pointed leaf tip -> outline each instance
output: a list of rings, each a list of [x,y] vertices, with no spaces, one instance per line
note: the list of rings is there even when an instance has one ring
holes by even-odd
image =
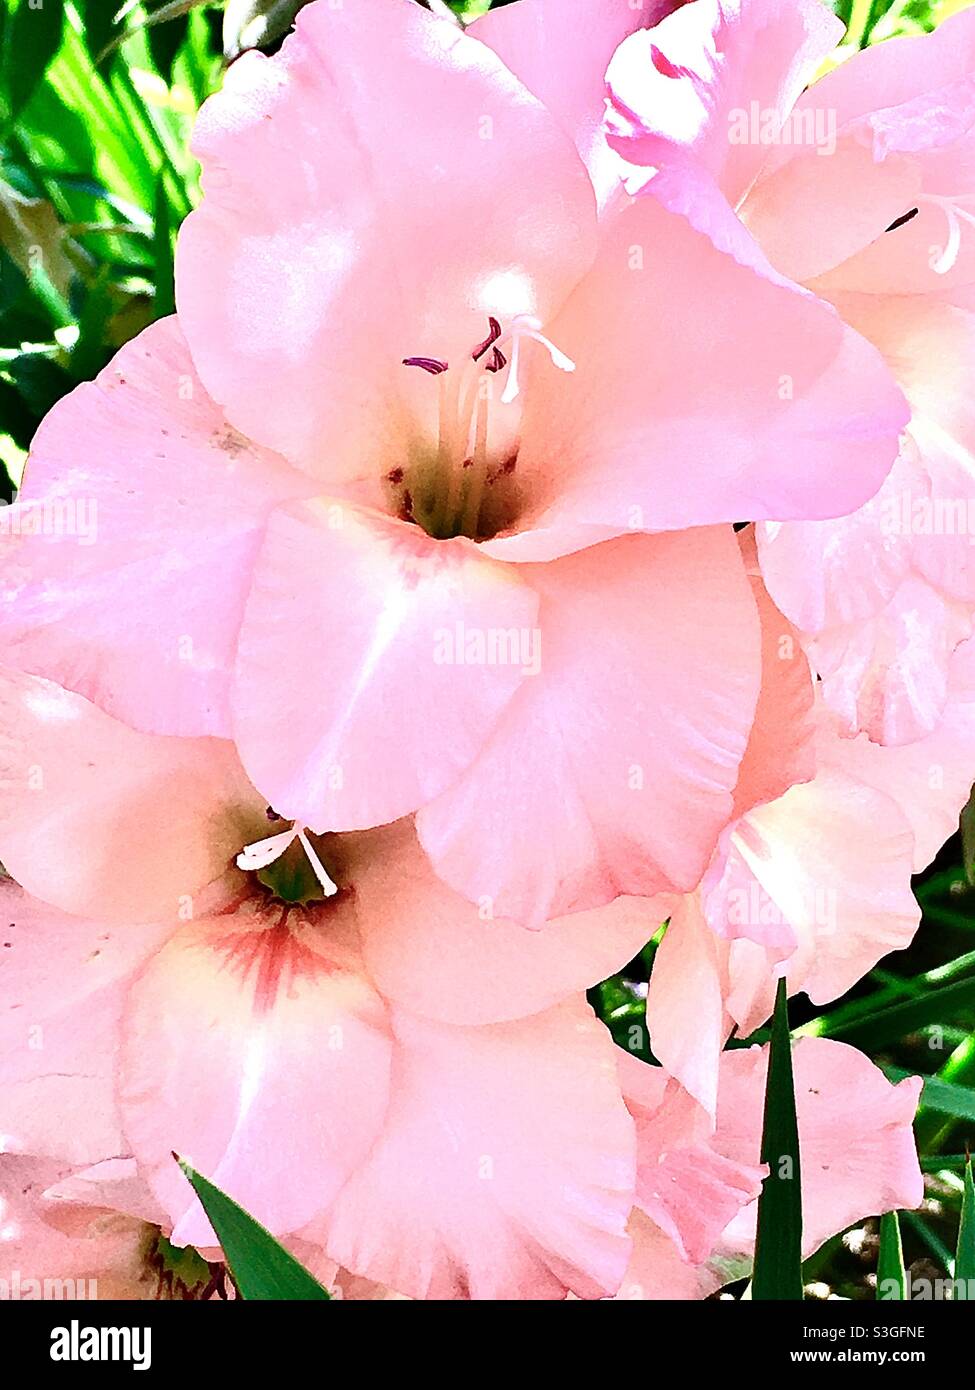
[[[304,1301],[329,1300],[331,1295],[290,1253],[279,1241],[236,1202],[199,1173],[184,1159],[173,1151],[173,1156],[193,1187],[215,1231],[241,1297],[246,1300],[277,1300]]]

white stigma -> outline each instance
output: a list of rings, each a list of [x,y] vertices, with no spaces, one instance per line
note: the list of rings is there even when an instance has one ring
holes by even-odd
[[[237,866],[244,871],[256,871],[267,867],[281,857],[295,840],[299,842],[326,897],[330,897],[338,893],[338,887],[331,879],[308,838],[304,826],[295,821],[291,829],[266,838],[246,846],[236,857]]]
[[[499,349],[511,343],[511,355],[505,387],[501,397],[501,403],[510,404],[518,397],[520,389],[519,381],[520,347],[523,338],[537,342],[546,349],[554,366],[565,372],[574,372],[576,364],[541,332],[542,322],[532,315],[519,314],[514,316],[508,329],[494,345]]]

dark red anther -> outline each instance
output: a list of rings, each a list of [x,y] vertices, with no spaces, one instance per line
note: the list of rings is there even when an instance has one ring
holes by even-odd
[[[490,332],[486,339],[476,347],[472,354],[472,359],[477,362],[501,336],[502,332],[500,322],[493,316],[488,316]],[[492,371],[498,368],[491,368]]]
[[[507,364],[507,360],[505,356],[499,349],[495,347],[492,354],[492,359],[487,365],[486,370],[493,373],[500,371]]]
[[[448,362],[428,357],[417,356],[401,360],[403,365],[418,367],[433,375],[439,375],[448,370]]]
[[[920,207],[916,207],[894,220],[886,229],[887,232],[892,232],[909,222],[919,215]]]

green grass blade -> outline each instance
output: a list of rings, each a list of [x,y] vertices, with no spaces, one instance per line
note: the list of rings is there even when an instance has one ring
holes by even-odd
[[[120,196],[149,213],[154,185],[154,167],[109,82],[96,69],[80,35],[68,23],[62,48],[48,72],[46,81],[33,98],[24,126],[35,162],[74,173],[87,172]],[[73,148],[60,152],[66,141],[66,128]],[[88,145],[86,153],[76,148]]]
[[[929,1107],[930,1113],[920,1117],[916,1127],[918,1143],[922,1153],[936,1152],[945,1148],[950,1141],[957,1119],[975,1120],[975,1033],[966,1036],[954,1049],[944,1065],[937,1074],[937,1080],[957,1088],[967,1094],[971,1103],[971,1114],[959,1115],[957,1105],[947,1112],[948,1120],[937,1118],[937,1106]]]
[[[761,1157],[769,1166],[769,1175],[764,1181],[759,1200],[752,1296],[754,1300],[802,1300],[802,1206],[799,1146],[785,980],[779,980],[772,1029],[766,1090]]]
[[[963,1280],[967,1289],[975,1289],[975,1180],[973,1176],[971,1158],[965,1165],[963,1195],[955,1261],[955,1281]]]
[[[880,1241],[877,1272],[877,1300],[907,1300],[907,1281],[898,1216],[896,1212],[882,1214],[880,1222]]]
[[[821,1035],[847,1042],[870,1054],[887,1045],[932,1024],[944,1025],[954,1019],[965,1019],[975,1003],[975,976],[936,988],[863,1018],[826,1027]]]
[[[975,1123],[975,1089],[934,1076],[925,1078],[920,1101],[920,1109],[938,1114],[949,1116],[953,1119]],[[901,1067],[887,1066],[882,1068],[889,1079],[895,1083],[918,1073]]]
[[[0,88],[6,96],[9,120],[15,120],[28,102],[61,44],[65,17],[63,0],[46,0],[38,9],[31,5],[30,0],[21,1],[5,25],[2,58],[0,66]]]
[[[927,1247],[931,1255],[950,1274],[954,1264],[952,1252],[931,1225],[926,1217],[917,1212],[906,1211],[902,1213],[904,1221]]]
[[[961,1172],[967,1164],[967,1156],[963,1154],[938,1154],[923,1155],[920,1160],[921,1172],[928,1173],[945,1171],[954,1172]]]
[[[189,1163],[173,1154],[196,1193],[217,1235],[241,1297],[247,1300],[283,1300],[300,1301],[329,1300],[329,1293],[270,1233],[234,1201],[193,1169]]]

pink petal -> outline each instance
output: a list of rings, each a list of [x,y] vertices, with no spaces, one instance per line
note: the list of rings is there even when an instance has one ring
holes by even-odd
[[[924,1194],[911,1127],[921,1088],[921,1078],[908,1078],[894,1087],[864,1055],[845,1044],[818,1038],[801,1038],[793,1050],[803,1204],[803,1251],[808,1256],[827,1239],[861,1218],[896,1209],[919,1207]],[[756,1161],[761,1139],[767,1048],[731,1051],[723,1054],[720,1099],[714,1145],[719,1152],[741,1163]],[[748,1251],[753,1243],[757,1203],[750,1205],[730,1225],[723,1240],[730,1249]]]
[[[726,979],[725,1008],[736,1025],[739,1037],[748,1037],[771,1018],[773,1012],[779,972],[779,964],[775,953],[747,938],[743,937],[723,943],[726,952],[723,956]]]
[[[519,4],[493,9],[470,24],[467,32],[487,44],[550,111],[573,140],[585,163],[601,202],[608,200],[619,183],[619,161],[608,148],[602,129],[605,100],[605,72],[616,47],[631,33],[654,26],[670,8],[670,0],[651,0],[637,4],[620,4],[613,0],[520,0]]]
[[[66,916],[30,898],[9,880],[0,884],[3,924],[0,928],[0,1054],[0,1149],[56,1158],[67,1164],[89,1164],[125,1152],[114,1090],[121,1013],[131,977],[173,930],[169,925],[114,927]]]
[[[813,105],[835,112],[838,127],[861,128],[861,137],[879,163],[897,166],[899,151],[917,157],[912,161],[923,176],[925,193],[957,194],[970,186],[970,164],[975,148],[971,139],[974,87],[971,77],[975,50],[975,24],[971,15],[962,12],[924,36],[898,38],[865,48],[822,78],[797,104],[800,111]],[[975,271],[973,239],[963,236],[957,264],[944,275],[933,270],[932,247],[944,247],[948,229],[944,213],[935,205],[913,199],[900,208],[901,216],[917,205],[918,215],[889,235],[879,236],[858,254],[827,275],[822,283],[828,291],[851,290],[894,293],[937,291],[971,282]],[[844,191],[843,206],[849,208],[850,192]]]
[[[122,350],[94,382],[80,386],[48,413],[34,440],[19,508],[7,518],[0,627],[6,661],[74,689],[135,728],[166,734],[227,734],[227,682],[250,573],[267,513],[279,501],[307,493],[307,480],[233,431],[198,382],[175,318],[155,324]]]
[[[413,811],[443,791],[475,758],[525,675],[525,641],[507,642],[526,633],[529,647],[536,628],[538,597],[516,571],[485,558],[467,540],[435,541],[417,528],[370,511],[320,499],[274,513],[260,557],[240,636],[234,705],[237,745],[252,780],[281,815],[304,822],[315,831],[357,829],[389,822]]]
[[[929,736],[901,746],[880,746],[862,735],[854,739],[838,739],[821,749],[821,756],[860,781],[888,795],[897,804],[911,826],[914,836],[913,871],[922,872],[958,827],[958,817],[969,797],[975,765],[975,639],[970,639],[957,648],[949,663],[949,687],[945,712],[935,731]]]
[[[798,633],[771,600],[757,568],[753,532],[741,532],[742,550],[761,622],[762,644],[762,678],[757,708],[735,790],[735,810],[740,814],[756,804],[776,799],[797,782],[810,780],[815,771],[813,703],[814,699],[813,678]]]
[[[530,502],[519,526],[567,528],[572,549],[574,527],[656,530],[761,518],[826,517],[848,512],[875,494],[897,454],[897,437],[907,418],[903,401],[877,351],[845,326],[830,308],[719,251],[708,238],[643,194],[607,225],[596,264],[545,331],[577,365],[571,375],[535,358],[526,386],[518,469],[531,483]]]
[[[876,742],[899,745],[930,735],[941,720],[948,695],[948,673],[951,656],[959,642],[972,635],[971,615],[960,605],[945,599],[921,579],[910,574],[902,583],[885,609],[876,617],[858,626],[827,630],[809,646],[811,662],[822,678],[822,692],[829,706],[840,715],[851,733],[862,729]]]
[[[826,274],[878,240],[883,241],[888,228],[917,204],[923,180],[916,160],[897,153],[878,137],[875,117],[857,118],[843,124],[829,98],[830,78],[815,82],[793,108],[783,133],[786,138],[769,149],[765,166],[740,206],[741,217],[779,272],[796,281],[808,282]]]
[[[975,604],[975,470],[971,461],[975,447],[975,410],[965,386],[975,358],[975,313],[941,296],[900,296],[840,294],[836,304],[843,316],[882,350],[913,408],[908,442],[917,453],[927,479],[902,480],[902,488],[887,518],[887,530],[902,548],[909,544],[913,568],[946,596]]]
[[[778,129],[820,63],[842,38],[843,25],[814,0],[783,5],[774,0],[699,0],[693,5],[681,7],[650,31],[634,34],[619,47],[607,71],[616,147],[632,163],[662,168],[691,160],[709,170],[733,205],[748,190],[768,153],[767,140],[734,139],[734,118],[753,106]]]
[[[673,1241],[639,1209],[635,1208],[628,1228],[634,1245],[631,1259],[616,1301],[689,1301],[706,1299],[719,1288],[721,1282],[707,1267],[690,1264],[682,1258]]]
[[[647,995],[646,1016],[652,1051],[661,1064],[708,1113],[713,1115],[717,1104],[719,1057],[733,1026],[724,1002],[726,948],[703,915],[698,894],[686,895],[675,908],[663,938],[655,953]]]
[[[694,887],[731,809],[731,795],[754,712],[759,672],[757,615],[730,528],[674,536],[627,537],[532,570],[541,596],[541,670],[525,682],[469,773],[418,815],[418,833],[440,876],[473,901],[485,900],[495,915],[539,925],[550,917],[598,906],[622,893],[649,896],[661,891]]]
[[[166,1218],[140,1174],[135,1160],[129,1156],[108,1159],[86,1168],[73,1171],[47,1186],[44,1196],[65,1206],[75,1205],[104,1208],[134,1217],[141,1221],[157,1226],[165,1224]]]
[[[941,22],[932,33],[916,37],[901,36],[869,46],[835,67],[801,99],[799,104],[819,100],[836,110],[838,124],[843,125],[862,116],[896,107],[971,74],[975,60],[975,14],[965,11]]]
[[[907,193],[906,166],[913,171],[915,190],[901,204],[900,217],[917,209],[916,214],[884,235],[877,235],[842,263],[820,275],[817,286],[831,298],[840,291],[892,294],[945,293],[971,284],[975,276],[975,250],[970,227],[953,214],[954,201],[970,187],[975,163],[975,78],[967,77],[896,107],[879,111],[862,122],[862,140],[872,142],[873,159],[890,168],[891,187],[877,201],[889,210],[896,179],[903,179]]]
[[[214,739],[165,738],[134,732],[82,698],[44,680],[0,668],[0,855],[8,872],[32,894],[72,914],[132,922],[176,918],[195,893],[225,872],[239,848],[265,826],[264,806],[242,772],[232,744]]]
[[[673,1240],[681,1256],[693,1264],[701,1264],[711,1255],[721,1234],[743,1206],[758,1195],[764,1171],[753,1162],[746,1164],[728,1158],[711,1148],[706,1129],[702,1128],[700,1112],[694,1101],[671,1080],[661,1092],[661,1077],[652,1073],[660,1071],[621,1052],[620,1074],[627,1106],[635,1121],[638,1159],[635,1203]]]
[[[201,919],[185,927],[153,958],[129,994],[119,1069],[119,1092],[126,1135],[141,1169],[174,1225],[173,1242],[209,1246],[217,1243],[202,1210],[170,1153],[176,1150],[277,1235],[297,1231],[325,1207],[367,1153],[379,1131],[387,1103],[391,1044],[383,1003],[361,974],[357,954],[350,942],[347,909],[339,904],[317,913],[264,910],[254,898],[233,913]]]
[[[142,1282],[145,1274],[144,1253],[147,1229],[141,1221],[92,1206],[65,1210],[44,1191],[65,1169],[49,1160],[4,1153],[0,1156],[0,1265],[3,1269],[4,1298],[29,1300],[65,1298],[132,1299],[150,1297],[152,1284]]]
[[[350,865],[356,913],[367,969],[383,996],[425,1017],[448,1023],[472,1025],[507,1021],[537,1012],[591,987],[620,970],[641,951],[669,912],[667,902],[624,897],[604,908],[557,919],[530,933],[511,921],[492,919],[438,879],[417,843],[411,822],[405,821],[363,837],[361,862]]]
[[[910,888],[914,845],[908,821],[894,800],[844,770],[842,747],[836,752],[836,767],[824,766],[814,781],[794,787],[779,800],[753,809],[733,829],[724,861],[716,861],[705,885],[704,912],[713,930],[727,939],[745,938],[769,949],[769,974],[776,959],[786,959],[790,991],[805,990],[816,1004],[823,1004],[845,992],[886,954],[909,945],[921,916]]]
[[[958,600],[971,609],[975,606],[975,475],[970,454],[958,449],[954,442],[940,435],[937,426],[926,428],[924,422],[918,422],[913,428],[931,477],[931,510],[925,513],[923,497],[912,497],[915,534],[913,540],[914,563],[918,572],[935,589],[949,598]],[[975,433],[960,441],[963,450],[970,441],[975,443]]]
[[[279,55],[269,59],[249,52],[228,71],[222,92],[208,102],[196,128],[195,150],[203,166],[205,200],[183,227],[177,255],[177,301],[201,376],[238,427],[292,459],[332,489],[381,475],[400,462],[431,395],[401,359],[423,354],[458,364],[484,336],[487,316],[529,312],[545,319],[592,259],[594,201],[589,181],[568,136],[490,51],[450,22],[398,0],[346,0],[305,9]]]
[[[589,1298],[616,1292],[625,1271],[630,1246],[624,1232],[632,1203],[635,1155],[632,1123],[620,1098],[612,1041],[584,1003],[572,1001],[525,1020],[477,1028],[455,1028],[393,1013],[397,1042],[389,1113],[383,1137],[340,1195],[321,1227],[328,1252],[349,1270],[415,1298],[552,1299],[571,1291]]]
[[[929,482],[917,459],[917,452],[908,439],[876,496],[849,516],[823,521],[761,522],[755,529],[763,578],[775,603],[803,632],[815,634],[832,627],[863,622],[881,612],[892,599],[911,564],[912,539],[897,525],[903,497],[923,498],[931,491]]]

